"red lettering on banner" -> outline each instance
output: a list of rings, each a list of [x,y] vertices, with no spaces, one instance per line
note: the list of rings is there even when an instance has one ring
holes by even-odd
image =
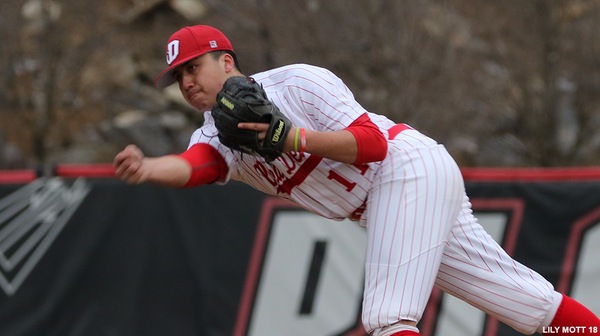
[[[467,176],[467,182],[500,182],[500,193],[494,191],[497,186],[492,186],[492,194],[486,189],[490,186],[477,186],[473,188],[475,192],[471,199],[473,211],[480,214],[493,215],[494,220],[487,224],[500,225],[496,235],[503,238],[498,241],[509,255],[513,255],[520,243],[530,244],[528,239],[534,230],[522,230],[526,216],[525,206],[532,206],[530,216],[534,217],[539,208],[550,204],[538,204],[537,198],[529,198],[529,193],[523,194],[519,188],[506,193],[504,183],[553,182],[575,181],[595,183],[600,180],[599,170],[595,168],[594,175],[588,174],[579,177],[575,173],[579,169],[573,169],[573,175],[561,175],[565,170],[542,170],[543,175],[537,170],[503,170],[506,174],[487,175],[488,169],[477,170],[476,178]],[[549,224],[558,226],[552,234],[562,233],[565,229],[570,229],[569,234],[563,237],[567,246],[557,245],[561,250],[549,256],[551,262],[558,265],[562,262],[561,276],[555,285],[559,291],[568,293],[576,289],[574,282],[582,280],[584,284],[594,282],[593,273],[582,268],[591,267],[584,261],[597,256],[593,240],[600,229],[600,206],[595,203],[581,209],[574,207],[573,213],[578,215],[568,221]],[[264,254],[276,240],[271,237],[270,222],[274,216],[266,214],[281,208],[296,208],[281,200],[273,198],[266,200],[261,218],[249,269],[235,329],[235,336],[247,335],[251,319],[262,317],[253,314],[256,291],[263,279]],[[437,287],[432,293],[420,325],[421,333],[425,335],[441,335],[445,332],[440,326],[440,317],[450,308],[442,305],[442,293]],[[488,316],[480,320],[460,319],[459,323],[467,322],[478,329],[482,335],[499,335],[503,331],[497,319]],[[351,327],[331,334],[349,336],[363,336],[367,333],[363,330],[358,316]],[[330,180],[340,182],[343,186],[350,187],[354,180],[334,171],[329,171]],[[575,326],[560,327],[566,333],[584,332],[584,326]],[[559,327],[546,327],[544,331],[548,333],[558,333]],[[587,289],[587,293],[577,291],[576,295],[597,294],[591,289]],[[586,331],[597,334],[597,328],[589,327]],[[537,184],[525,185],[536,192]],[[538,246],[531,251],[546,247],[538,241]],[[361,172],[367,165],[355,165]],[[285,181],[286,186],[298,185],[293,182]],[[484,194],[493,196],[479,196],[482,192],[476,188],[483,188]],[[363,302],[356,293],[358,303]],[[547,192],[545,188],[540,192]]]
[[[573,279],[576,272],[577,260],[581,251],[581,247],[586,230],[600,223],[600,207],[593,209],[593,210],[574,222],[568,239],[559,282],[557,288],[562,293],[568,293],[571,289]]]
[[[477,212],[480,211],[503,213],[507,214],[506,230],[503,235],[504,237],[503,242],[499,242],[507,253],[512,256],[516,248],[517,239],[522,222],[525,208],[525,200],[521,198],[494,198],[490,199],[474,198],[471,200],[473,211]],[[440,289],[436,287],[432,292],[430,300],[427,305],[421,321],[421,331],[423,335],[432,335],[436,334],[434,329],[437,319],[440,314],[439,309],[444,307],[439,304],[442,297],[442,293]],[[484,335],[497,335],[499,320],[488,316],[486,319]]]

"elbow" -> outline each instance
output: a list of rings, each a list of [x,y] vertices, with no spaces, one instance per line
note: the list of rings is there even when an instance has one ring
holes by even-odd
[[[184,175],[186,180],[181,187],[185,188],[194,187],[213,183],[224,178],[227,173],[227,166],[222,156],[218,153],[216,149],[207,144],[200,143],[194,145],[178,156],[187,164],[188,173]]]
[[[383,134],[375,124],[371,121],[366,113],[365,113],[349,126],[345,129],[352,133],[356,141],[357,149],[355,164],[365,164],[365,163],[381,161],[387,156],[388,146],[387,140]]]
[[[379,131],[377,135],[364,139],[357,138],[357,153],[356,160],[353,164],[363,164],[371,162],[375,162],[384,160],[387,155],[388,145],[386,139]]]

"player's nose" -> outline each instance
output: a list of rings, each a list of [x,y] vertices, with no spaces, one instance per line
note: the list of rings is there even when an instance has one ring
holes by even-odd
[[[193,77],[191,74],[182,74],[180,78],[179,79],[180,88],[183,90],[187,90],[186,91],[190,89],[194,86],[194,82]]]

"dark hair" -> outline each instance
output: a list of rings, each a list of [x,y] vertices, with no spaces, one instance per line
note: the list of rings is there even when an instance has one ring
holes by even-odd
[[[220,50],[218,51],[214,51],[210,52],[210,53],[216,61],[217,60],[219,59],[221,55],[226,54],[228,54],[233,57],[235,69],[236,68],[239,72],[242,72],[238,61],[237,56],[233,51],[224,50]]]

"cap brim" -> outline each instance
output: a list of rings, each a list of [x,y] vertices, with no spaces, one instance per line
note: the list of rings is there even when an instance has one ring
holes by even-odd
[[[159,89],[162,89],[176,82],[176,81],[172,73],[174,69],[170,68],[167,68],[158,75],[155,80],[155,87]]]

